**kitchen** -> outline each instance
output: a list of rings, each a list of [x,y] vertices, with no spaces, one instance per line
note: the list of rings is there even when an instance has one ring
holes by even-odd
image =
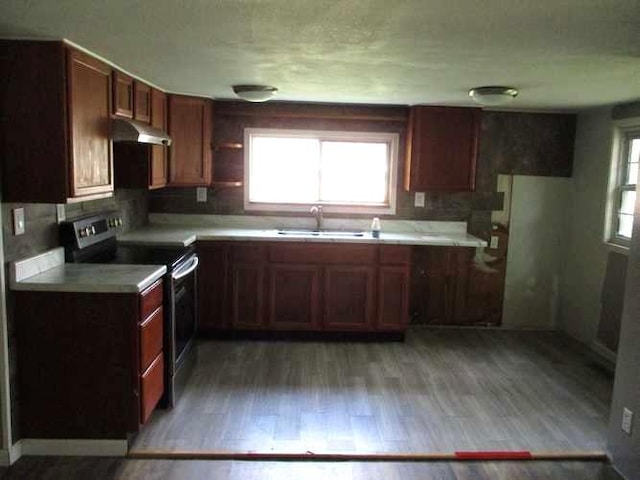
[[[531,200],[531,195],[542,195],[539,205],[545,205],[545,194],[566,205],[566,210],[574,209],[571,224],[552,206],[540,213],[535,228],[543,242],[531,242],[543,245],[536,255],[548,255],[562,263],[568,261],[567,276],[557,280],[556,292],[562,287],[562,281],[572,282],[563,297],[555,292],[530,289],[547,309],[555,301],[556,305],[544,319],[547,324],[540,326],[559,328],[588,344],[596,337],[593,331],[598,329],[598,318],[590,326],[582,319],[575,319],[562,309],[573,308],[589,320],[599,313],[600,283],[607,268],[607,255],[594,249],[579,233],[584,225],[597,237],[596,229],[601,228],[602,220],[598,219],[602,208],[587,192],[570,184],[569,175],[574,179],[587,178],[596,189],[606,189],[608,162],[598,164],[594,152],[601,152],[604,158],[609,158],[611,108],[603,107],[598,110],[578,114],[574,155],[573,133],[575,118],[572,114],[483,111],[479,126],[480,136],[475,175],[475,187],[472,193],[426,193],[425,207],[416,207],[415,191],[404,191],[402,170],[397,173],[398,185],[395,217],[381,215],[382,239],[403,220],[423,220],[449,222],[467,221],[465,232],[485,241],[491,241],[493,214],[511,208],[509,216],[514,223],[525,218],[535,222],[535,216],[527,217],[519,212],[526,211],[526,199]],[[344,124],[332,127],[326,125],[336,121],[354,125],[368,123],[381,131],[396,130],[402,138],[407,128],[410,107],[401,106],[356,106],[342,108],[338,116],[330,105],[304,104],[295,107],[308,111],[292,113],[286,104],[269,102],[261,105],[215,100],[213,104],[211,149],[207,149],[206,134],[200,134],[200,146],[193,149],[204,166],[201,170],[202,178],[168,179],[169,183],[189,183],[190,187],[171,187],[150,191],[118,187],[118,152],[114,152],[115,195],[104,199],[78,203],[67,203],[64,207],[65,217],[72,218],[94,212],[118,211],[123,224],[118,232],[122,238],[151,221],[160,230],[168,228],[157,225],[180,219],[186,230],[198,234],[206,220],[211,222],[210,227],[236,228],[247,218],[243,188],[232,184],[242,182],[242,149],[223,146],[244,144],[243,129],[248,128],[268,128],[277,124],[280,128],[333,129],[345,130]],[[466,294],[465,306],[473,306],[461,314],[466,324],[479,323],[494,325],[502,314],[503,326],[508,327],[510,322],[523,327],[532,326],[516,308],[536,303],[509,304],[509,298],[523,289],[509,279],[508,268],[494,275],[467,267],[459,276],[448,263],[439,272],[442,281],[434,280],[433,288],[456,281],[473,287]],[[3,200],[4,250],[5,263],[21,259],[59,246],[55,203],[66,203],[55,200],[48,204],[37,203],[10,202]],[[572,250],[557,251],[558,226],[570,229],[568,233],[574,247],[595,260],[590,280],[566,252]],[[447,323],[460,323],[456,300],[445,301],[442,307],[433,312],[414,295],[410,295],[411,305],[407,307],[410,312],[422,312],[414,320],[432,314]],[[309,214],[290,216],[271,211],[269,215],[278,219],[266,228],[312,228],[314,220]],[[25,208],[27,235],[13,236],[13,210],[17,208]],[[328,212],[324,215],[327,228],[345,228],[344,214]],[[369,233],[372,215],[360,214],[355,217],[354,226]],[[496,253],[507,254],[498,240],[498,248],[484,250],[483,262],[495,262]],[[411,288],[420,284],[421,268],[416,263],[410,268]],[[535,177],[566,177],[549,189],[544,181]],[[184,104],[172,107],[170,102],[182,98],[171,94],[168,103],[169,116],[179,108],[192,108]],[[198,202],[196,188],[204,186],[212,179],[214,183],[204,191],[205,201]],[[203,263],[199,272],[204,284],[210,278]],[[418,255],[412,256],[431,267],[435,260]],[[148,83],[134,77],[131,84],[134,89],[139,82],[143,88]],[[507,237],[497,237],[510,241],[518,232],[514,227]],[[551,232],[544,230],[539,218],[545,218]],[[169,159],[169,175],[178,172]],[[475,260],[476,251],[469,247],[472,252],[466,262]],[[209,298],[209,309],[215,308],[215,298]],[[507,305],[513,306],[515,314],[507,315]],[[498,175],[515,175],[512,180],[499,178]],[[203,160],[210,153],[213,159],[211,165]],[[14,194],[3,187],[5,199]],[[507,265],[518,261],[518,257],[509,257]],[[226,160],[232,168],[220,171]],[[596,203],[592,210],[577,208]],[[497,281],[478,279],[506,276]],[[193,136],[199,129],[184,129]],[[594,174],[595,164],[599,166],[601,175]],[[505,298],[505,311],[501,310],[503,294]],[[350,128],[346,131],[369,129],[361,127]],[[239,162],[241,167],[239,172],[233,169]],[[276,247],[291,242],[278,241]],[[558,272],[550,266],[545,266],[550,272]],[[325,288],[325,281],[314,288]],[[220,183],[216,184],[216,175],[221,175]],[[496,303],[499,307],[498,318],[495,314]],[[9,317],[9,329],[15,328]],[[178,149],[179,134],[174,140]],[[52,171],[49,184],[54,184]],[[219,242],[220,237],[207,239]],[[406,168],[400,160],[399,169]],[[184,172],[199,172],[188,168]],[[40,194],[46,190],[34,188]],[[169,125],[169,134],[175,137]],[[505,152],[518,152],[508,156]],[[387,268],[403,266],[394,264]],[[232,98],[230,94],[220,98]],[[230,263],[227,268],[236,268]],[[44,165],[38,170],[43,173]]]

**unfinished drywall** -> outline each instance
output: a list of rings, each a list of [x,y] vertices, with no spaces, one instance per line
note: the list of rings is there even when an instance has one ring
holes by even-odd
[[[565,250],[564,240],[567,221],[566,208],[568,197],[570,180],[565,178],[522,176],[516,175],[513,180],[509,234],[509,241],[503,311],[503,326],[510,327],[555,328],[559,309],[560,279]]]
[[[568,207],[569,226],[567,234],[563,241],[566,247],[566,253],[563,277],[559,326],[570,335],[589,345],[596,337],[601,309],[601,289],[605,274],[608,251],[603,244],[604,217],[611,151],[612,122],[610,108],[603,108],[582,113],[578,116],[573,173],[571,181]]]

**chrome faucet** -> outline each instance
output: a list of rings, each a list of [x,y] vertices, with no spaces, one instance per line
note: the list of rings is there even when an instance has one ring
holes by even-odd
[[[320,231],[322,227],[323,213],[323,207],[320,205],[315,205],[317,206],[312,206],[310,210],[310,214],[315,217],[316,223],[316,231]]]

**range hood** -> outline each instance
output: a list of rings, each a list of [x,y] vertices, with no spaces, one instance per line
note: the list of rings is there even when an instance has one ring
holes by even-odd
[[[171,139],[166,132],[158,128],[134,120],[121,118],[116,118],[112,120],[111,134],[113,142],[129,142],[169,146],[171,143]]]

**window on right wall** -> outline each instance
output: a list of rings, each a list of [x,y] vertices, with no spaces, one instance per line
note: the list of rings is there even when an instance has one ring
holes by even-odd
[[[635,125],[617,126],[614,134],[612,160],[612,166],[610,175],[606,232],[605,239],[608,243],[619,247],[628,248],[632,236],[637,183],[640,163],[640,124],[636,123]]]

